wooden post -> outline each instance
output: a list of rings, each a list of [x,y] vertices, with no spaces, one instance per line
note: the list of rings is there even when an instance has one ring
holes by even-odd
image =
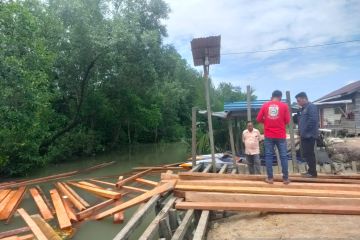
[[[249,84],[247,87],[247,121],[251,121],[251,88]]]
[[[214,138],[213,135],[212,116],[211,108],[210,103],[209,85],[209,81],[208,74],[209,74],[208,55],[207,50],[206,53],[204,69],[204,77],[206,98],[207,110],[208,121],[209,135],[211,151],[212,163],[213,172],[216,173],[215,156]]]
[[[230,140],[231,149],[232,153],[233,163],[233,167],[237,166],[236,165],[236,163],[235,156],[236,156],[235,147],[233,134],[232,121],[230,118],[228,121],[228,128]]]
[[[290,96],[290,92],[288,91],[286,91],[286,100],[289,108],[290,114],[290,133],[291,151],[292,155],[293,171],[295,172],[299,172],[299,168],[297,163],[296,156],[295,142],[294,135],[294,124],[292,116],[291,100]]]
[[[197,109],[196,107],[192,107],[192,167],[196,166],[196,150],[197,146],[196,139],[196,115]]]

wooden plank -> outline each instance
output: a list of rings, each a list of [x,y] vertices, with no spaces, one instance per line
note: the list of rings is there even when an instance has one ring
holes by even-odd
[[[174,198],[169,199],[167,203],[165,205],[157,215],[146,229],[139,239],[139,240],[143,240],[154,239],[155,236],[161,220],[167,216],[168,212],[174,205],[176,198],[172,197]]]
[[[0,190],[0,204],[1,202],[11,191],[10,189],[3,189],[5,190]]]
[[[153,210],[153,208],[156,203],[160,198],[160,194],[157,194],[152,197],[147,203],[136,212],[134,214],[128,222],[121,230],[113,239],[114,240],[121,240],[128,239],[129,237],[141,223],[145,217],[149,212]]]
[[[20,187],[15,193],[9,201],[1,212],[0,215],[0,220],[7,220],[7,223],[15,212],[17,207],[19,205],[23,198],[24,194],[26,190],[26,187]]]
[[[207,228],[210,214],[210,211],[206,210],[205,210],[201,212],[201,215],[197,226],[194,235],[193,240],[201,240],[205,239],[206,233]]]
[[[122,186],[123,189],[128,190],[135,192],[145,193],[149,191],[149,190],[144,189],[130,186]]]
[[[69,182],[69,184],[70,184],[77,187],[94,194],[100,196],[107,198],[115,199],[119,199],[121,197],[121,193],[118,193],[113,191],[102,189],[97,188],[93,187],[87,186],[80,184],[72,182]]]
[[[84,219],[89,217],[95,213],[95,212],[112,204],[117,200],[112,199],[108,199],[110,200],[107,200],[91,207],[86,209],[86,210],[79,212],[76,215],[78,220],[84,220]]]
[[[333,197],[356,198],[360,198],[360,192],[354,191],[329,190],[309,189],[290,189],[282,188],[260,187],[239,187],[225,186],[227,187],[219,186],[213,186],[209,185],[203,186],[197,186],[181,185],[177,184],[174,190],[193,191],[221,192],[240,193],[267,194],[274,195],[281,195],[304,196],[308,196],[329,197]]]
[[[169,191],[173,189],[175,184],[175,181],[171,182],[169,182],[159,186],[128,201],[118,206],[114,207],[99,214],[95,216],[95,219],[99,220],[115,213],[121,211],[145,201],[156,195]]]
[[[45,220],[50,220],[54,218],[54,217],[47,205],[36,188],[30,188],[29,190],[31,195],[33,198],[42,216]]]
[[[30,230],[31,229],[27,226],[25,227],[23,227],[16,229],[3,232],[0,233],[0,239],[16,235],[23,233],[29,232]]]
[[[135,180],[136,182],[144,184],[155,187],[158,186],[158,182],[153,181],[141,178],[136,178]]]
[[[77,222],[78,220],[75,213],[74,209],[71,207],[73,206],[67,197],[63,196],[61,198],[63,202],[64,207],[68,216],[70,220],[70,221]]]
[[[118,224],[120,224],[124,222],[124,212],[122,211],[114,214],[113,223]],[[121,205],[123,203],[120,199],[120,201],[115,202],[115,206]]]
[[[56,189],[52,189],[51,191],[50,189],[50,193],[53,204],[55,208],[57,219],[61,230],[62,229],[68,229],[72,226],[69,218],[66,211],[65,207],[59,194],[57,190]]]
[[[0,204],[0,213],[2,212],[11,199],[17,191],[16,190],[12,190],[3,200]]]
[[[21,208],[16,211],[19,213],[19,214],[23,219],[29,227],[38,240],[48,240],[48,239],[44,234],[39,227],[28,214],[23,208]]]
[[[251,175],[229,174],[206,173],[191,172],[180,172],[178,175],[180,179],[185,180],[194,180],[199,179],[199,178],[203,180],[210,179],[236,179],[245,180],[264,181],[265,177],[266,176],[260,175]],[[290,177],[291,182],[308,182],[331,183],[341,183],[360,184],[360,180],[354,179],[349,179],[327,178],[307,178],[301,177],[298,175],[295,177]],[[277,181],[282,181],[282,177],[279,175],[274,175],[274,180]]]
[[[295,196],[273,195],[252,194],[232,193],[225,193],[203,192],[196,192],[188,191],[183,194],[185,194],[185,198],[187,202],[226,202],[233,203],[231,202],[248,203],[254,203],[252,202],[261,203],[278,203],[283,205],[300,203],[305,204],[334,205],[360,206],[360,198],[346,198],[322,197],[300,196]]]
[[[18,239],[21,240],[33,240],[35,238],[34,234],[29,234],[22,236],[18,236]]]
[[[20,240],[18,236],[9,236],[11,237],[7,237],[0,239],[1,240]]]
[[[63,186],[78,200],[83,205],[87,208],[88,207],[90,207],[90,204],[77,194],[70,186],[65,183],[62,183]]]
[[[40,187],[41,186],[36,185],[38,186],[35,186],[35,187],[38,191],[40,195],[43,199],[47,206],[53,214],[55,214],[55,210],[50,201],[47,197],[43,191]]]
[[[226,171],[228,165],[226,164],[224,164],[221,168],[219,172],[219,174],[224,174]]]
[[[90,183],[86,181],[79,181],[78,183],[83,185],[92,187],[101,189],[105,189],[104,188],[92,183]]]
[[[152,170],[149,172],[154,171],[159,171],[176,170],[185,170],[184,168],[180,167],[159,167],[148,166],[144,167],[136,167],[132,169],[135,171],[141,171]]]
[[[31,216],[32,219],[37,225],[44,234],[49,240],[62,240],[62,239],[54,230],[51,226],[40,217],[41,216],[37,214]]]
[[[94,179],[90,179],[88,180],[96,183],[99,183],[105,185],[112,186],[110,187],[115,187],[116,185],[116,183],[110,183],[112,182],[103,181]]]
[[[189,209],[186,213],[181,223],[175,232],[171,240],[182,240],[184,237],[188,228],[191,223],[191,222],[194,217],[194,211],[193,209]],[[181,203],[177,203],[176,206],[179,204]]]
[[[66,188],[65,187],[62,183],[59,182],[55,184],[55,185],[60,192],[69,199],[74,206],[80,211],[81,211],[87,208]]]
[[[301,213],[324,214],[333,214],[356,215],[360,215],[360,206],[348,206],[330,205],[300,204],[302,203],[294,204],[287,204],[287,205],[276,203],[249,203],[209,202],[181,202],[176,204],[176,209],[187,209],[210,210],[215,210],[238,211],[251,211],[272,212],[295,213]]]
[[[340,184],[318,183],[311,183],[295,182],[285,186],[282,182],[274,182],[274,184],[269,184],[265,182],[261,181],[237,180],[229,180],[223,179],[225,180],[210,179],[212,180],[178,180],[176,184],[183,185],[192,185],[197,186],[206,185],[217,186],[221,186],[228,187],[226,186],[253,187],[257,187],[278,188],[301,189],[311,189],[334,190],[356,191],[360,191],[360,185],[354,184]]]
[[[132,182],[136,180],[134,179],[141,178],[139,177],[143,176],[152,171],[152,168],[148,169],[139,173],[133,175],[125,179],[123,179],[119,181],[116,183],[116,187],[120,188],[121,187],[124,185]]]

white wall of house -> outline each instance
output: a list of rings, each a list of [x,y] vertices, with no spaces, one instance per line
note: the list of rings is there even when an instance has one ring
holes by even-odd
[[[341,113],[337,113],[337,112],[336,108],[332,108],[328,107],[330,108],[324,108],[323,111],[324,122],[324,126],[331,125],[336,125],[340,124],[340,122],[342,115]]]

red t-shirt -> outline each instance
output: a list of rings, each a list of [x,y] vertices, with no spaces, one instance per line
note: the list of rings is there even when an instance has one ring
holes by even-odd
[[[290,115],[288,105],[282,102],[278,101],[270,101],[263,104],[257,117],[257,121],[264,124],[264,134],[266,138],[286,138],[286,126],[290,121]]]

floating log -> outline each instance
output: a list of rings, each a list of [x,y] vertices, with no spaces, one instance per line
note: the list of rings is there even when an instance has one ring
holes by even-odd
[[[22,227],[17,229],[11,230],[5,232],[1,232],[0,235],[0,239],[1,239],[12,236],[31,231],[29,227],[28,226],[26,227]]]
[[[97,188],[84,185],[72,182],[69,182],[69,184],[70,184],[77,187],[89,192],[93,193],[93,194],[107,198],[115,199],[119,199],[121,197],[121,193],[118,193],[113,191],[102,189]]]
[[[123,223],[124,219],[124,213],[122,210],[121,212],[115,213],[114,216],[113,223],[118,224],[119,224]],[[115,202],[115,206],[121,205],[122,203],[121,199],[120,201]]]
[[[29,190],[31,195],[33,198],[42,216],[45,220],[50,220],[54,218],[54,217],[44,200],[36,188],[30,188]]]
[[[6,223],[8,223],[15,212],[17,208],[21,202],[23,198],[24,194],[26,190],[26,187],[20,187],[15,193],[7,204],[1,212],[0,215],[0,220],[7,220]]]
[[[144,184],[155,187],[158,186],[158,182],[153,181],[141,178],[136,178],[135,180],[136,182]]]
[[[143,206],[136,211],[131,218],[127,223],[121,230],[113,239],[114,240],[119,240],[128,239],[132,232],[135,231],[136,227],[139,226],[148,213],[152,211],[153,207],[160,198],[160,197],[159,193],[150,198],[150,200]]]
[[[88,207],[90,207],[90,204],[87,202],[81,197],[69,186],[65,183],[63,181],[62,185],[76,198],[79,202],[87,208]]]
[[[136,180],[135,179],[139,178],[144,175],[145,175],[153,170],[152,169],[152,168],[146,170],[131,176],[125,179],[120,180],[116,183],[116,187],[120,188],[121,187],[124,185],[132,182]]]
[[[168,191],[173,189],[175,185],[175,181],[171,182],[169,182],[159,186],[128,201],[118,206],[114,207],[99,214],[95,216],[95,219],[99,220],[106,217],[131,207],[147,200],[154,196]]]
[[[86,209],[86,207],[73,195],[72,194],[62,183],[59,182],[55,184],[55,185],[60,192],[64,195],[68,197],[68,198],[75,207],[80,211]]]
[[[89,217],[95,213],[97,211],[110,205],[114,203],[115,201],[114,199],[110,199],[108,200],[107,200],[91,207],[83,211],[77,213],[76,215],[78,220],[82,220]]]
[[[28,180],[21,181],[7,184],[1,185],[0,184],[0,189],[3,189],[13,187],[26,186],[28,185],[41,183],[46,182],[53,180],[56,180],[69,177],[74,175],[92,171],[100,168],[108,166],[114,163],[114,160],[113,162],[105,163],[100,164],[92,167],[87,168],[83,170],[74,171],[58,174],[45,177]]]
[[[356,198],[360,198],[360,192],[356,191],[327,190],[313,189],[298,189],[284,188],[262,187],[245,187],[235,186],[237,187],[229,186],[214,186],[210,185],[196,186],[182,185],[176,184],[175,190],[190,191],[198,191],[215,192],[246,193],[260,194],[281,195],[304,196],[332,197]]]
[[[53,204],[55,208],[57,219],[61,230],[62,229],[68,229],[72,226],[69,218],[66,211],[65,207],[59,194],[57,190],[55,189],[51,189],[50,192],[51,198],[53,202]]]
[[[352,206],[326,205],[304,204],[300,203],[296,204],[289,204],[285,205],[281,203],[241,203],[231,202],[233,203],[225,202],[181,202],[176,204],[176,209],[188,209],[209,210],[242,211],[249,211],[272,212],[297,213],[329,214],[360,215],[360,206]]]
[[[161,220],[167,216],[168,212],[174,205],[176,198],[172,198],[168,200],[168,201],[162,209],[157,215],[146,229],[139,239],[139,240],[143,240],[154,239],[156,234],[156,231],[158,228]]]
[[[44,234],[48,239],[49,240],[62,240],[62,239],[54,230],[51,226],[40,217],[41,216],[37,214],[35,215],[30,216]]]
[[[19,214],[23,219],[29,227],[38,240],[48,240],[48,239],[44,234],[39,227],[34,221],[28,214],[24,209],[21,208],[16,211],[19,213]]]

